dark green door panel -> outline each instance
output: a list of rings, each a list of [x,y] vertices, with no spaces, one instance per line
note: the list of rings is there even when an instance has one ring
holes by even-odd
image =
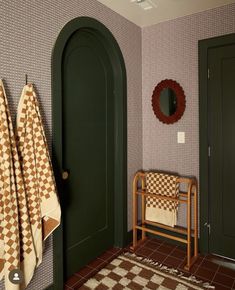
[[[208,51],[208,67],[210,71],[210,77],[208,81],[208,106],[209,110],[208,119],[208,139],[211,150],[211,154],[209,160],[209,220],[210,224],[209,251],[213,253],[235,259],[235,225],[233,217],[235,210],[235,180],[234,176],[235,160],[235,82],[235,45],[226,45],[226,46],[210,48]]]
[[[58,36],[53,52],[52,67],[52,79],[53,141],[52,145],[53,163],[62,210],[62,220],[61,225],[53,235],[54,248],[53,252],[54,260],[54,290],[63,290],[65,277],[73,273],[108,247],[114,245],[120,247],[125,246],[127,229],[127,130],[126,73],[124,60],[118,44],[110,31],[101,22],[89,17],[79,17],[72,20],[65,25]],[[69,178],[63,182],[61,177],[63,170],[69,170]]]
[[[63,87],[63,111],[62,115],[63,123],[63,167],[69,171],[69,178],[66,183],[65,188],[66,196],[64,202],[65,211],[64,222],[65,233],[64,237],[66,265],[66,275],[69,276],[109,247],[114,244],[114,204],[114,106],[113,83],[113,72],[109,58],[100,38],[87,29],[81,29],[72,35],[64,50],[62,71]]]

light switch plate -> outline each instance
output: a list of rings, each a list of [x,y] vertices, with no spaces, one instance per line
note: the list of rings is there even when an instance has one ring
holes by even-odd
[[[185,132],[177,132],[177,142],[180,143],[185,143]]]

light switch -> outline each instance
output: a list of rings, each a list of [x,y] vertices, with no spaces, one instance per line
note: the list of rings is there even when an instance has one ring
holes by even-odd
[[[185,143],[185,132],[177,132],[177,142],[180,143]]]

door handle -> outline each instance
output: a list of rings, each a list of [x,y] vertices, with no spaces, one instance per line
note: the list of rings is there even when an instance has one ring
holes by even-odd
[[[69,172],[66,170],[62,172],[62,178],[63,180],[67,180],[69,176]]]

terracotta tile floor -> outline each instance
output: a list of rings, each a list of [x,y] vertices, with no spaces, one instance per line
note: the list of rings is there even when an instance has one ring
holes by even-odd
[[[235,289],[235,263],[233,264],[234,270],[225,267],[217,264],[213,255],[205,255],[207,256],[200,255],[198,259],[189,272],[183,269],[186,258],[186,250],[178,246],[172,245],[166,242],[156,239],[148,238],[136,252],[137,255],[149,258],[164,264],[169,267],[173,267],[188,275],[192,274],[201,280],[209,282],[214,285],[216,290],[222,290]],[[86,266],[70,278],[68,280],[65,285],[65,290],[78,289],[81,285],[123,251],[123,249],[113,248],[107,251]],[[220,263],[227,261],[221,258]],[[124,251],[129,249],[127,247]]]

